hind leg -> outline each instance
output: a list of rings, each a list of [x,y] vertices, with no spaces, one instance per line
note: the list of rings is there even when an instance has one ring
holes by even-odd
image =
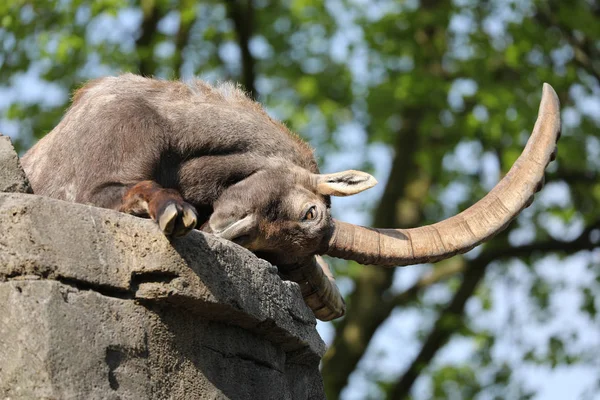
[[[140,216],[148,215],[157,222],[164,234],[168,236],[182,236],[188,233],[196,226],[198,218],[195,208],[191,205],[184,201],[182,197],[178,191],[161,187],[157,182],[147,180],[137,183],[126,190],[123,196],[120,211]]]

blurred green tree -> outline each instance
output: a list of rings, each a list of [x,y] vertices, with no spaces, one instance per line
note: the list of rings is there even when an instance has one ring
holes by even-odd
[[[377,191],[344,204],[345,216],[381,227],[408,227],[435,222],[469,206],[487,192],[518,156],[535,119],[543,81],[553,84],[562,101],[564,126],[557,159],[547,176],[547,186],[531,207],[501,235],[468,254],[433,265],[394,270],[332,260],[348,302],[348,316],[322,328],[332,342],[322,367],[328,398],[446,399],[451,398],[546,398],[556,386],[540,384],[546,378],[567,379],[552,372],[562,366],[578,375],[576,395],[591,399],[600,392],[600,319],[598,315],[600,283],[600,132],[600,4],[596,1],[442,0],[327,0],[233,0],[198,2],[190,0],[6,0],[0,4],[0,129],[8,130],[21,152],[54,127],[68,105],[70,92],[89,78],[126,71],[168,78],[204,77],[210,80],[237,80],[271,112],[313,143],[326,169],[339,166],[369,169],[388,182]]]

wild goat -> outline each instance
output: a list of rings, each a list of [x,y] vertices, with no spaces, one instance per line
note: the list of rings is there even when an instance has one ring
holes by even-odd
[[[75,93],[72,105],[58,126],[31,149],[22,161],[35,193],[69,201],[92,204],[154,219],[166,235],[184,235],[196,226],[242,245],[279,267],[284,276],[299,283],[306,301],[318,318],[328,320],[344,315],[345,306],[327,266],[318,255],[326,254],[367,264],[394,266],[436,261],[467,251],[502,230],[533,198],[533,193],[542,187],[545,167],[554,157],[560,129],[559,101],[553,89],[545,84],[537,123],[524,151],[509,172],[487,196],[462,213],[436,224],[412,229],[371,229],[336,221],[330,216],[330,196],[348,196],[372,187],[377,181],[368,174],[357,170],[321,175],[311,148],[282,124],[269,117],[265,111],[231,83],[214,87],[198,80],[188,83],[156,80],[128,74],[91,81]]]

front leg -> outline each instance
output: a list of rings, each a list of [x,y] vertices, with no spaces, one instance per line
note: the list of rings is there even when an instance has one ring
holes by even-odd
[[[179,192],[173,189],[166,189],[162,187],[157,183],[153,181],[147,180],[138,183],[127,189],[124,194],[120,211],[140,216],[149,216],[156,221],[165,235],[170,236],[182,236],[188,233],[196,226],[198,217],[195,208],[191,205],[184,201]]]

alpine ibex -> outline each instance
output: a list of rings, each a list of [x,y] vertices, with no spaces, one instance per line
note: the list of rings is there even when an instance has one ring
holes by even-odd
[[[198,80],[188,83],[156,80],[127,74],[91,81],[75,93],[72,105],[56,128],[36,144],[23,158],[23,165],[36,194],[152,217],[166,235],[183,236],[197,225],[203,230],[238,243],[278,266],[284,276],[299,283],[306,301],[319,319],[328,320],[344,315],[345,306],[327,266],[319,256],[325,254],[368,264],[394,266],[437,261],[469,250],[499,232],[528,204],[543,184],[545,166],[555,157],[556,143],[560,134],[559,101],[553,89],[545,83],[538,119],[524,151],[509,172],[489,194],[464,212],[436,224],[412,229],[371,229],[333,220],[330,214],[330,196],[348,196],[372,187],[377,182],[369,174],[357,171],[320,174],[311,148],[282,124],[270,118],[261,106],[251,100],[234,85],[227,83],[214,87]]]

